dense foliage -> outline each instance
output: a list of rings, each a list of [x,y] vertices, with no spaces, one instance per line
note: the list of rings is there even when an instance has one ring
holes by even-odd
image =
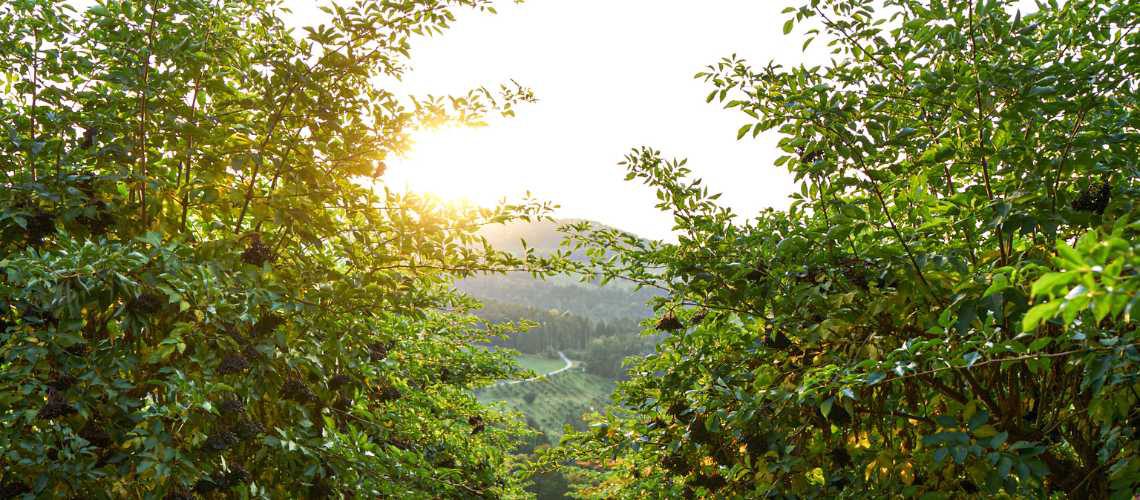
[[[549,459],[577,458],[601,468],[594,485],[580,493],[599,498],[658,496],[763,497],[969,497],[1001,493],[1023,497],[1130,498],[1140,486],[1140,380],[1136,311],[1140,261],[1137,72],[1140,68],[1140,3],[1103,0],[1040,3],[1032,12],[1018,11],[1010,0],[813,0],[788,12],[784,32],[806,29],[804,45],[826,43],[832,60],[818,67],[754,67],[739,59],[726,58],[699,75],[713,87],[709,97],[744,115],[740,138],[774,130],[786,155],[778,160],[803,183],[790,208],[740,221],[689,174],[684,161],[668,161],[653,149],[636,150],[625,161],[630,176],[657,188],[661,208],[675,215],[677,244],[648,243],[616,231],[572,227],[579,244],[596,248],[592,271],[662,289],[656,328],[672,333],[618,391],[620,406]],[[623,253],[615,262],[600,254],[617,249]]]
[[[499,497],[522,493],[507,450],[522,426],[478,405],[467,389],[514,373],[506,356],[474,347],[496,333],[466,313],[476,304],[452,291],[451,276],[519,268],[524,262],[491,249],[475,233],[483,225],[543,214],[543,204],[467,210],[373,188],[388,156],[406,146],[409,129],[448,120],[472,122],[531,98],[525,89],[478,90],[461,97],[408,99],[376,85],[401,75],[412,37],[446,29],[454,8],[488,9],[485,0],[356,1],[328,11],[326,24],[291,31],[281,6],[274,0],[102,0],[80,12],[62,0],[15,0],[0,5],[0,268],[0,498],[24,494],[41,497],[186,498],[190,495],[281,497]]]

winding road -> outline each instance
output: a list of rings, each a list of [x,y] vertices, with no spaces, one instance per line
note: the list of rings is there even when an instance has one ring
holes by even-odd
[[[556,375],[569,369],[573,367],[573,362],[561,351],[556,352],[565,364],[565,366],[557,370],[547,373],[545,376],[549,377],[550,376]]]
[[[558,351],[557,353],[561,359],[565,364],[562,368],[527,379],[506,381],[499,382],[493,385],[500,385],[504,384],[511,385],[526,382],[530,382],[538,380],[545,377],[550,377],[561,373],[572,368],[574,366],[574,362],[570,359],[562,352]]]

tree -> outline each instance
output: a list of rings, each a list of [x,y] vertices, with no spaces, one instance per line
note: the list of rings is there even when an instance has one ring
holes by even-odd
[[[637,149],[625,159],[630,177],[657,188],[660,208],[673,213],[678,243],[642,242],[615,231],[570,227],[577,244],[622,251],[615,263],[597,259],[589,271],[662,289],[657,328],[671,334],[619,390],[620,405],[549,460],[571,457],[609,467],[603,479],[581,493],[587,496],[635,498],[645,494],[771,497],[1019,495],[1024,497],[1129,498],[1140,485],[1137,327],[1133,315],[1139,300],[1137,114],[1140,5],[1130,1],[1041,2],[1035,12],[1018,11],[1011,1],[814,0],[789,10],[784,32],[806,28],[804,45],[827,42],[832,60],[820,67],[755,67],[733,56],[697,75],[713,86],[709,97],[746,116],[739,138],[773,130],[780,135],[780,160],[802,184],[787,211],[770,210],[743,222],[689,175],[684,161],[667,161],[655,149]]]
[[[62,0],[21,0],[0,4],[0,57],[5,85],[0,93],[0,184],[0,496],[186,498],[190,493],[274,497],[494,497],[522,492],[520,481],[510,475],[512,436],[522,425],[479,406],[466,389],[516,373],[505,355],[473,347],[506,329],[482,327],[468,312],[477,304],[452,292],[452,277],[516,269],[526,263],[490,249],[474,232],[482,225],[543,216],[548,208],[536,203],[487,209],[444,207],[429,199],[378,190],[386,156],[406,146],[410,128],[453,120],[469,124],[531,98],[526,88],[478,89],[465,96],[406,99],[374,83],[402,74],[413,35],[438,33],[450,24],[455,8],[491,9],[485,0],[358,1],[326,9],[328,22],[296,31],[286,28],[281,3],[271,0],[102,0],[81,13]]]

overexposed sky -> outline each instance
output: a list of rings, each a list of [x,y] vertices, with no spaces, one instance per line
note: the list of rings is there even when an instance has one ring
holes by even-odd
[[[515,118],[493,120],[483,128],[448,128],[416,134],[417,145],[405,158],[390,162],[386,180],[390,188],[434,192],[448,198],[463,197],[488,205],[503,197],[516,201],[527,191],[561,206],[558,216],[597,220],[647,237],[670,238],[672,217],[656,210],[654,193],[642,184],[624,181],[625,170],[617,164],[631,147],[645,145],[660,149],[666,157],[687,157],[695,176],[703,178],[710,190],[724,193],[722,201],[745,216],[766,207],[784,207],[794,183],[784,169],[771,166],[777,155],[773,139],[734,139],[746,116],[703,101],[712,89],[692,75],[724,56],[736,53],[762,65],[770,59],[794,64],[801,60],[800,39],[782,35],[784,1],[772,0],[529,0],[520,6],[508,1],[497,2],[498,16],[462,10],[455,25],[441,36],[422,39],[413,45],[412,70],[404,80],[408,93],[460,93],[479,84],[493,87],[512,78],[536,91],[539,103],[519,107]],[[296,0],[298,10],[309,0]]]

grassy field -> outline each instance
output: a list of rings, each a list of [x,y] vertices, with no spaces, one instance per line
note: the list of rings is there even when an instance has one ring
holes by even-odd
[[[579,421],[582,414],[603,408],[608,402],[615,385],[612,381],[586,373],[580,368],[574,368],[548,379],[491,387],[479,391],[475,394],[482,403],[503,402],[510,408],[520,411],[535,421],[543,432],[555,443],[562,437],[564,424],[574,421]],[[528,394],[534,394],[534,399],[530,404],[526,401]],[[559,362],[557,369],[563,365]]]
[[[531,355],[522,354],[515,358],[522,367],[532,370],[539,375],[542,375],[557,370],[564,367],[564,362],[556,358],[548,358]]]

